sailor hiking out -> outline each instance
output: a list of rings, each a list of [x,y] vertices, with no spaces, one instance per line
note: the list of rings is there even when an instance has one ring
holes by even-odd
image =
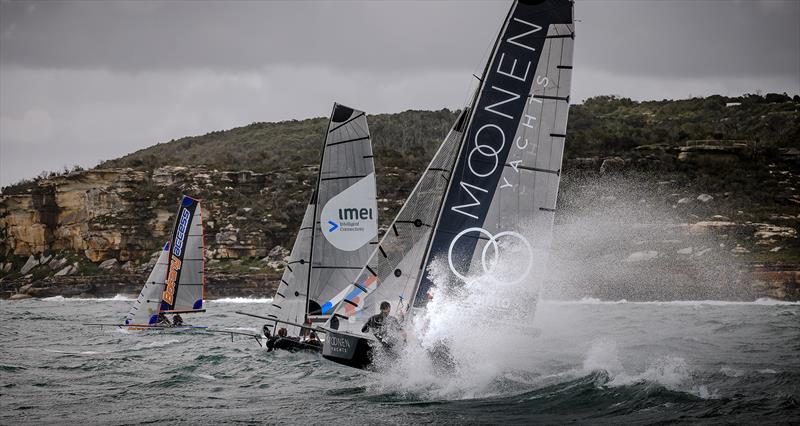
[[[402,337],[404,343],[406,340],[406,334],[397,318],[390,315],[391,309],[391,305],[387,300],[380,303],[380,313],[372,316],[364,325],[361,331],[366,333],[371,331],[380,342],[389,348],[398,343],[399,339],[398,337]]]

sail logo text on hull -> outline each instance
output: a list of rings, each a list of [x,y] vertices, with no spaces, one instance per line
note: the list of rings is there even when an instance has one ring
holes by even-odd
[[[333,334],[330,334],[326,339],[328,344],[326,344],[324,349],[327,355],[335,355],[347,357],[352,355],[355,350],[355,348],[351,339]]]

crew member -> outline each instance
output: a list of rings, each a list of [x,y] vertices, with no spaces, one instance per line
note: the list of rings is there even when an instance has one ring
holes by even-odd
[[[311,331],[309,335],[309,338],[305,343],[309,345],[317,347],[321,347],[322,343],[319,339],[316,333],[317,332]]]
[[[174,314],[172,322],[174,326],[181,326],[183,325],[183,321],[182,317],[178,314]]]
[[[262,331],[266,339],[270,339],[272,336],[271,337],[270,325],[268,324],[264,324]]]
[[[380,312],[369,319],[362,328],[362,333],[372,332],[379,341],[390,347],[396,343],[398,334],[402,337],[405,342],[407,335],[396,318],[390,315],[391,309],[391,305],[387,300],[380,303]]]
[[[311,330],[312,322],[310,318],[307,318],[304,322],[305,327],[302,327],[300,331],[300,339],[304,339],[308,338],[310,330]]]
[[[158,315],[157,320],[157,325],[162,326],[170,326],[172,325],[170,321],[166,316],[165,314],[160,312]]]
[[[275,336],[269,337],[266,345],[268,349],[268,352],[275,349],[279,349],[281,347],[276,347],[276,344],[287,336],[287,332],[286,328],[280,328],[277,332]]]

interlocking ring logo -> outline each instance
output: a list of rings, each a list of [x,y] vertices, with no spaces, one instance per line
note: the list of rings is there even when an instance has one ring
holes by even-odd
[[[475,146],[470,152],[467,158],[467,165],[471,172],[476,176],[482,178],[489,176],[494,173],[494,172],[500,164],[499,156],[504,150],[506,141],[504,133],[500,127],[494,124],[486,124],[477,130],[474,140]],[[478,140],[481,133],[488,128],[495,128],[500,136],[501,143],[499,148],[495,148],[492,146],[481,143]],[[494,160],[491,170],[485,173],[480,173],[473,168],[473,156],[476,152],[487,158],[493,158]]]
[[[512,237],[517,239],[522,242],[528,253],[527,263],[523,274],[515,280],[507,283],[512,285],[519,283],[527,277],[533,265],[533,249],[530,243],[525,237],[518,233],[513,231],[503,231],[495,235],[482,228],[476,227],[472,227],[463,230],[456,235],[451,242],[448,251],[448,263],[451,271],[461,280],[467,281],[467,277],[458,272],[453,263],[453,251],[456,241],[461,237],[471,232],[477,232],[486,236],[489,238],[487,244],[483,247],[481,255],[481,261],[483,272],[499,282],[494,273],[499,261],[501,255],[498,240],[503,237]],[[490,247],[494,249],[494,257],[490,264],[487,264],[487,254]]]

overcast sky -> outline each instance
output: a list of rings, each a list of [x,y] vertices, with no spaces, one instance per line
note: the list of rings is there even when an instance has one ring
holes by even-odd
[[[375,113],[420,109],[459,108],[465,103],[483,66],[511,1],[288,1],[192,2],[186,1],[48,2],[0,0],[0,186],[75,164],[86,167],[170,139],[257,122],[327,116],[334,101]],[[781,92],[800,94],[800,0],[578,0],[572,99],[579,101],[599,94],[615,94],[636,99],[685,98],[694,95]]]

